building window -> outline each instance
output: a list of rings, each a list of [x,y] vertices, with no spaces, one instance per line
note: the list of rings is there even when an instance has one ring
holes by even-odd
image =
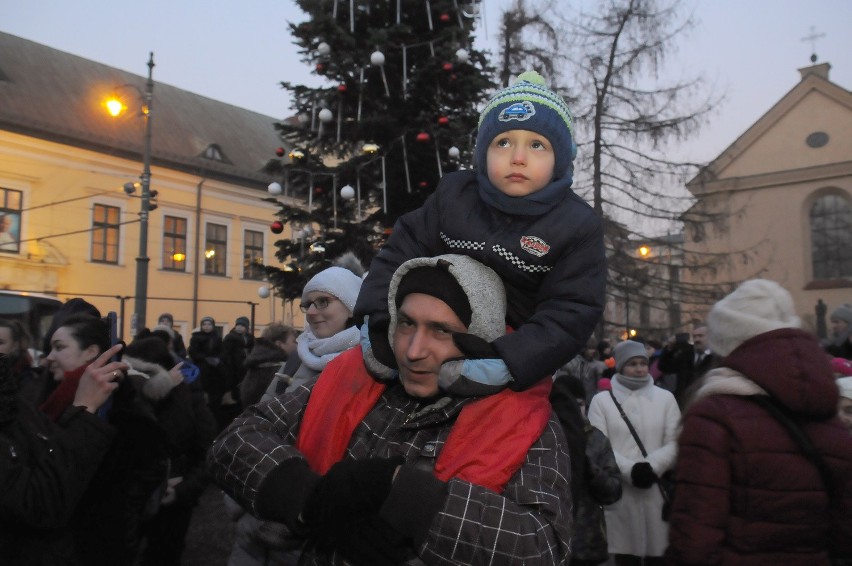
[[[815,280],[826,280],[852,277],[852,209],[847,199],[840,195],[827,195],[816,200],[810,211],[811,248],[812,256],[813,276]]]
[[[258,231],[246,230],[244,234],[244,246],[243,279],[259,280],[263,280],[265,275],[263,267],[263,233]]]
[[[118,256],[120,221],[120,208],[99,204],[95,204],[93,208],[92,241],[92,261],[97,262],[118,264]]]
[[[187,228],[187,220],[183,218],[165,215],[164,218],[163,241],[163,269],[175,271],[186,271],[187,253],[186,254]]]
[[[205,257],[205,273],[211,275],[226,275],[227,255],[227,226],[208,222],[206,230]]]
[[[22,192],[17,190],[0,188],[0,252],[9,253],[18,253],[20,250],[21,226],[22,218]]]

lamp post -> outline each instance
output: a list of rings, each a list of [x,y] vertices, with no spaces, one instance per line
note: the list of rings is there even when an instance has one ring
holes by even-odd
[[[150,259],[147,252],[148,234],[148,218],[150,210],[151,193],[150,188],[151,170],[150,172],[152,128],[151,119],[153,92],[152,72],[154,67],[153,52],[150,52],[148,64],[148,74],[144,96],[143,114],[145,118],[145,128],[143,162],[143,171],[140,177],[141,183],[141,199],[140,222],[139,251],[137,259],[135,302],[136,328],[139,330],[145,327],[146,312],[147,308],[148,266]]]
[[[124,188],[128,196],[132,195],[138,186],[141,190],[140,198],[141,204],[139,216],[140,220],[139,249],[136,261],[136,273],[134,327],[138,330],[145,327],[147,304],[147,297],[148,269],[149,259],[147,251],[149,214],[152,209],[151,201],[156,193],[151,191],[150,186],[151,173],[150,169],[151,155],[151,128],[153,93],[153,87],[152,72],[155,65],[153,59],[153,52],[150,52],[148,64],[149,68],[145,91],[140,91],[135,85],[127,84],[121,87],[132,87],[142,97],[142,115],[145,120],[145,128],[143,152],[143,169],[139,184],[126,183]],[[122,113],[126,106],[115,96],[106,102],[106,106],[110,114],[115,117]]]

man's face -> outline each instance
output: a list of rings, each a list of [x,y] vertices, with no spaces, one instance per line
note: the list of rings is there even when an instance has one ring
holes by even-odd
[[[240,334],[245,334],[247,331],[247,327],[241,324],[237,324],[234,328],[237,333]]]
[[[489,180],[498,190],[507,195],[517,197],[529,195],[543,188],[552,180],[555,166],[555,155],[551,144],[543,135],[527,130],[510,130],[499,134],[492,140],[487,149],[487,172]]]
[[[850,325],[844,320],[836,318],[831,318],[830,321],[833,333],[836,335],[842,334]]]
[[[164,326],[168,326],[166,327],[172,328],[172,324],[171,320],[167,317],[163,317],[158,320],[158,324]]]
[[[400,379],[406,393],[414,397],[429,397],[438,393],[438,375],[442,364],[449,359],[462,357],[462,353],[456,346],[452,338],[452,332],[467,332],[466,327],[451,308],[441,300],[431,296],[419,293],[411,293],[405,297],[398,311],[397,325],[393,335],[393,349],[400,373]]]
[[[702,351],[702,352],[707,349],[707,328],[703,326],[696,328],[693,332],[693,342],[695,350]]]

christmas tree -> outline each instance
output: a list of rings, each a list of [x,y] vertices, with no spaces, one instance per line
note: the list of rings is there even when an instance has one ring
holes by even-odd
[[[290,198],[274,199],[281,206],[271,230],[279,234],[289,225],[291,238],[278,240],[276,256],[284,267],[265,266],[278,295],[288,300],[299,296],[304,282],[346,251],[353,251],[366,266],[385,239],[398,216],[419,206],[435,188],[442,175],[470,164],[480,105],[494,84],[484,54],[473,48],[474,30],[478,21],[479,1],[443,0],[296,0],[297,5],[309,16],[305,22],[289,25],[303,59],[326,84],[318,89],[285,82],[281,83],[293,96],[293,117],[277,125],[288,151],[278,147],[278,158],[269,165],[281,175],[281,182],[270,185],[270,193]]]

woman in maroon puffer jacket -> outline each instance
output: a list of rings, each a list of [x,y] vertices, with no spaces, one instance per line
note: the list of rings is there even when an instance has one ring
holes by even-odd
[[[669,564],[781,565],[828,565],[832,559],[852,557],[852,439],[836,418],[838,391],[827,358],[813,335],[802,331],[790,294],[773,281],[752,279],[715,305],[708,318],[711,351],[723,358],[719,368],[708,373],[684,416],[676,472],[678,481],[670,524],[670,545],[666,554]],[[796,422],[818,452],[829,476],[827,486],[819,467],[805,456],[802,448],[787,429],[756,397],[771,401]]]

